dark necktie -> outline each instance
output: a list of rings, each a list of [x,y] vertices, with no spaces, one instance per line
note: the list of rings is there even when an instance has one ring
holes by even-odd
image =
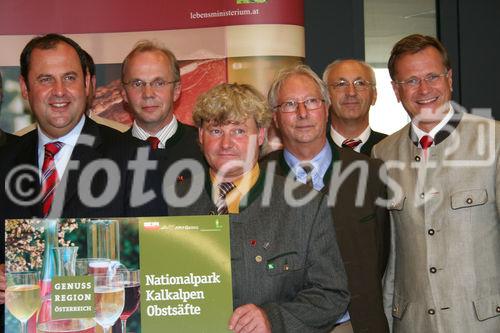
[[[42,212],[44,218],[49,214],[50,210],[53,200],[55,187],[56,187],[58,179],[58,174],[55,166],[54,157],[60,150],[63,147],[64,143],[57,141],[58,142],[46,143],[45,148],[44,160],[42,168],[42,179],[41,183],[43,196],[42,197]]]
[[[310,163],[301,163],[300,165],[306,174],[306,184],[312,187],[313,187],[313,182],[312,173],[314,169],[314,166]]]
[[[228,208],[226,200],[226,195],[236,187],[234,183],[230,182],[224,182],[219,184],[218,185],[219,193],[218,198],[216,204],[217,210],[217,214],[220,215],[228,214]]]
[[[342,147],[346,147],[350,148],[354,150],[358,145],[362,143],[362,140],[356,139],[345,139],[342,144]]]
[[[147,142],[148,141],[150,145],[152,150],[154,150],[158,149],[158,148],[160,141],[157,137],[151,136],[147,138]]]

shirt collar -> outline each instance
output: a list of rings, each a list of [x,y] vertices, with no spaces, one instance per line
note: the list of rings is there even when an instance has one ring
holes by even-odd
[[[361,140],[361,142],[354,150],[358,152],[359,152],[362,146],[367,142],[369,137],[371,133],[371,129],[370,126],[367,126],[360,135],[354,138],[348,138],[350,139]],[[337,146],[342,147],[342,144],[347,138],[342,135],[333,128],[333,126],[330,126],[330,134],[332,138],[332,139]]]
[[[233,181],[234,186],[235,184],[235,189],[228,193],[226,200],[228,204],[228,209],[230,213],[239,213],[239,205],[241,200],[253,187],[256,183],[259,177],[260,173],[260,168],[257,162],[254,167],[249,171],[248,171],[239,178]],[[212,197],[216,203],[218,195],[218,190],[217,185],[220,183],[215,183],[216,179],[215,175],[210,169],[210,176],[212,184]]]
[[[412,120],[411,124],[412,130],[415,135],[416,135],[418,140],[417,142],[420,142],[420,139],[425,135],[427,135],[434,139],[436,135],[439,131],[443,129],[453,116],[454,115],[454,111],[450,104],[449,109],[449,110],[443,119],[428,133],[424,131],[417,126],[416,126]],[[433,147],[436,143],[434,141],[432,145]]]
[[[285,148],[283,154],[286,162],[295,175],[297,180],[302,183],[306,183],[307,179],[307,175],[303,169],[300,165],[301,163],[306,162],[312,164],[314,168],[311,174],[313,183],[313,187],[317,190],[321,189],[325,186],[323,179],[327,171],[330,166],[332,159],[332,151],[330,146],[327,142],[320,152],[316,155],[309,161],[302,161],[298,159],[289,151]]]
[[[58,141],[62,142],[67,146],[71,147],[71,148],[75,146],[83,128],[85,121],[85,116],[82,116],[80,120],[75,127],[66,134],[64,136],[54,139],[49,138],[48,136],[44,134],[39,125],[37,127],[39,141],[38,139],[38,149],[44,149],[45,144],[52,142]]]
[[[137,138],[145,141],[148,137],[153,136],[157,137],[160,141],[159,148],[165,148],[166,143],[168,139],[174,135],[177,130],[178,126],[178,121],[174,115],[171,122],[165,126],[153,135],[150,134],[140,127],[134,119],[132,127],[132,135]]]

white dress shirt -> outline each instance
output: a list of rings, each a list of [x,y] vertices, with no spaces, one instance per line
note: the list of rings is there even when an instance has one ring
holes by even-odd
[[[38,136],[38,156],[39,176],[40,182],[42,178],[42,168],[44,160],[45,152],[45,144],[52,142],[60,141],[64,144],[58,153],[54,157],[54,161],[57,172],[58,177],[59,181],[63,175],[71,156],[73,150],[77,142],[80,135],[85,122],[85,116],[82,117],[75,127],[69,132],[65,135],[56,139],[52,139],[45,135],[39,126],[37,126]]]
[[[429,133],[427,133],[418,127],[416,125],[412,120],[412,124],[411,122],[412,131],[416,134],[418,138],[419,145],[420,147],[420,140],[424,135],[428,135],[429,136],[434,140],[435,136],[439,131],[443,129],[452,117],[454,113],[453,109],[450,104],[448,113],[445,116]],[[429,147],[431,147],[435,146],[435,142],[433,142],[431,146]]]
[[[178,126],[178,122],[174,116],[171,122],[161,129],[156,133],[154,135],[150,134],[140,127],[134,119],[132,127],[132,136],[133,136],[141,140],[146,141],[148,137],[152,136],[157,137],[160,141],[158,148],[164,149],[167,141],[167,140],[173,136],[177,130]]]

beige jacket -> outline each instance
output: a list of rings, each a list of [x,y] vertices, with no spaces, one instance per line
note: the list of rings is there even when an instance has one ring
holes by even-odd
[[[445,139],[429,149],[427,161],[421,149],[417,147],[410,137],[410,124],[373,147],[372,155],[387,162],[389,177],[389,207],[391,214],[392,246],[389,265],[385,277],[384,295],[392,326],[393,332],[500,333],[500,123],[492,120],[457,112],[456,116],[461,117],[457,125]]]

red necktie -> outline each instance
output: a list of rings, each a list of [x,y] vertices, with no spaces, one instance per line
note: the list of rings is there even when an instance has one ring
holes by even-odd
[[[44,160],[42,168],[42,194],[43,192],[42,201],[42,211],[43,217],[47,216],[50,210],[53,200],[54,194],[54,190],[57,184],[58,180],[58,174],[55,165],[54,161],[54,157],[60,150],[63,147],[64,143],[57,141],[58,142],[46,143],[45,148]]]
[[[433,138],[432,137],[428,135],[423,135],[420,140],[420,144],[422,149],[427,150],[431,145],[432,147],[433,142]]]
[[[433,143],[433,139],[431,136],[425,135],[421,137],[420,142],[421,147],[423,150],[424,159],[427,160],[428,154],[428,149]]]
[[[356,139],[345,139],[342,144],[342,147],[348,147],[352,149],[355,149],[360,143],[361,145],[362,140]]]
[[[157,137],[151,136],[147,138],[147,142],[148,141],[150,145],[152,150],[154,150],[158,149],[158,148],[160,141]]]

